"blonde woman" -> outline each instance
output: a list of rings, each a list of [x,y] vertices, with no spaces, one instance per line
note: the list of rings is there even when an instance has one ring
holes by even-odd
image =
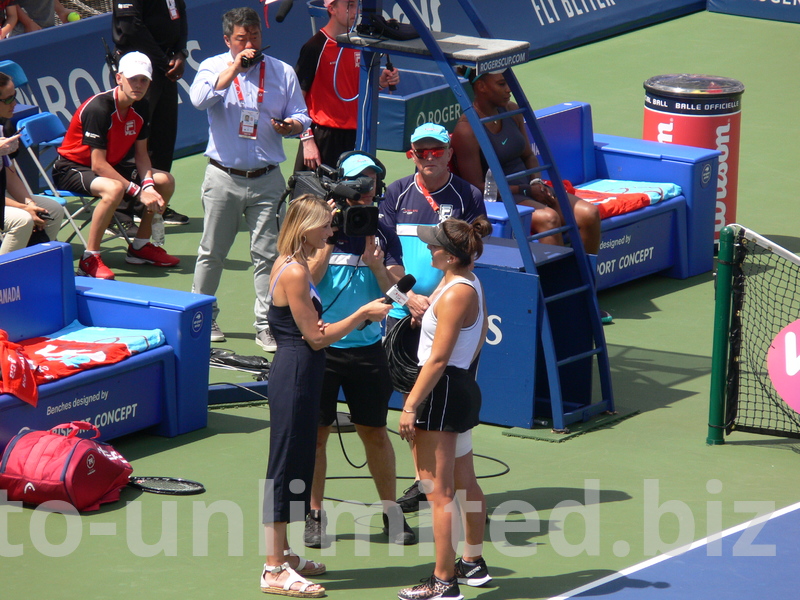
[[[267,547],[266,561],[261,578],[262,592],[294,597],[315,598],[325,595],[324,587],[307,581],[303,576],[322,574],[326,568],[324,564],[308,561],[292,553],[288,545],[287,528],[289,520],[303,520],[308,511],[314,466],[319,404],[325,361],[324,347],[344,336],[366,320],[381,321],[391,308],[380,299],[363,306],[343,320],[330,324],[321,322],[322,307],[308,268],[308,259],[324,246],[331,235],[331,208],[320,198],[304,195],[291,202],[278,239],[279,257],[273,268],[270,279],[271,302],[268,319],[277,343],[277,350],[271,367],[269,384],[270,418],[270,444],[263,514]],[[304,509],[290,511],[291,502],[300,502]]]
[[[421,479],[432,483],[432,489],[425,494],[432,505],[433,528],[436,556],[434,573],[421,584],[401,590],[398,595],[401,600],[462,599],[458,584],[481,585],[491,580],[481,553],[485,522],[485,499],[475,476],[472,456],[471,429],[478,424],[482,396],[470,367],[477,357],[488,329],[488,322],[482,288],[473,272],[474,260],[482,254],[483,238],[491,232],[491,224],[481,215],[472,224],[451,218],[433,226],[418,226],[417,235],[428,247],[434,267],[444,272],[443,280],[430,297],[430,305],[422,317],[418,355],[420,370],[416,381],[403,406],[399,427],[401,437],[412,441],[415,460]],[[463,513],[466,540],[462,555],[456,563],[452,534],[453,502],[457,490],[462,491],[469,510]]]

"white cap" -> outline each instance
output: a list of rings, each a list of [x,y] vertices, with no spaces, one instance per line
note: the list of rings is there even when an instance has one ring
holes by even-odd
[[[131,78],[136,76],[143,75],[152,81],[152,67],[150,59],[143,53],[137,51],[124,54],[119,61],[118,68],[118,72],[127,78]]]

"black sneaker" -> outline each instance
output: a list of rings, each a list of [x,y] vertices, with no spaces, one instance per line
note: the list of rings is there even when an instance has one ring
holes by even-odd
[[[167,207],[162,216],[165,224],[172,225],[184,225],[189,223],[189,217],[180,213],[179,213],[171,208]]]
[[[401,510],[398,507],[390,509],[394,514],[390,517],[387,513],[382,513],[383,525],[383,534],[387,536],[392,543],[400,545],[413,545],[417,543],[416,535],[407,523]],[[390,519],[395,522],[390,524]],[[399,526],[402,521],[402,528]]]
[[[311,510],[306,517],[303,538],[305,546],[309,548],[321,548],[323,542],[325,526],[325,517],[323,511],[319,510]]]
[[[463,600],[464,596],[460,592],[459,585],[455,576],[449,581],[444,581],[432,574],[429,579],[424,580],[421,584],[408,588],[402,589],[398,594],[399,600],[427,600],[434,599]]]
[[[480,586],[489,582],[492,578],[489,574],[486,564],[483,558],[479,558],[475,563],[470,563],[465,561],[460,557],[455,564],[455,576],[459,584],[465,584],[474,587]]]
[[[397,499],[397,503],[401,508],[404,513],[415,512],[419,510],[419,502],[428,500],[425,494],[421,489],[419,481],[415,481],[409,488],[404,491],[404,495]]]

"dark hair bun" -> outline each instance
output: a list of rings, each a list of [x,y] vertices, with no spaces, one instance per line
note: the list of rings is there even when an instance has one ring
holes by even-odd
[[[488,220],[485,216],[481,215],[473,221],[472,225],[473,231],[483,238],[491,234],[493,230],[492,224]]]

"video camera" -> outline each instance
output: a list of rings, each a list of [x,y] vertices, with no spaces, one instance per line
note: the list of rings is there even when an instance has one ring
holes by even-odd
[[[340,170],[326,165],[320,165],[316,171],[298,171],[291,176],[288,183],[294,198],[307,193],[316,195],[326,200],[333,199],[339,210],[335,214],[331,225],[342,231],[348,236],[357,237],[374,236],[377,232],[379,210],[377,206],[350,206],[347,200],[358,201],[362,195],[371,192],[374,184],[373,179],[367,176],[343,179]]]
[[[339,209],[334,216],[331,225],[341,230],[348,236],[361,237],[377,234],[378,217],[379,209],[375,206],[351,206],[347,200],[358,201],[362,194],[366,194],[373,190],[374,182],[368,175],[350,179],[344,179],[340,177],[341,171],[326,165],[320,165],[316,171],[321,185],[326,192],[326,199],[333,199]]]

